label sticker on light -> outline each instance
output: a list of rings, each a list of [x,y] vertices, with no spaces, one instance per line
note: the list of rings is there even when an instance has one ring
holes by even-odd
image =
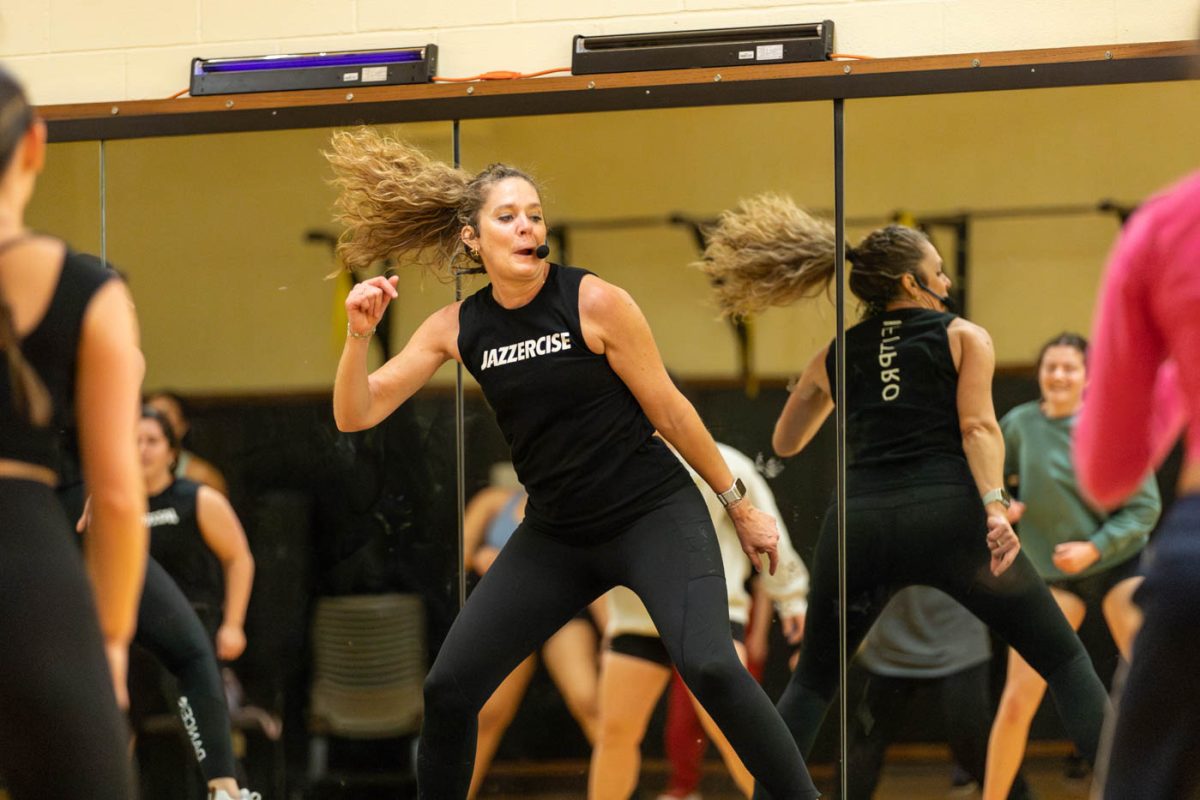
[[[372,67],[365,67],[361,70],[363,82],[375,82],[387,80],[388,74],[388,66],[374,66]]]
[[[757,60],[778,60],[783,58],[783,43],[778,44],[762,45],[757,46]]]
[[[747,50],[743,50],[738,52],[738,56],[739,60],[755,60],[755,55],[754,51]]]
[[[342,79],[345,82],[353,82],[359,80],[359,72],[349,72],[343,74]]]

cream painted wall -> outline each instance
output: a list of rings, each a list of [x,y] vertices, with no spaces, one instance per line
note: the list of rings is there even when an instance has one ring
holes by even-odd
[[[437,43],[441,49],[441,74],[460,77],[494,69],[537,70],[569,65],[572,35],[835,20],[839,51],[879,57],[1185,39],[1195,35],[1197,18],[1196,0],[827,0],[823,2],[781,2],[777,0],[461,0],[443,3],[400,3],[388,0],[120,0],[103,4],[77,0],[0,0],[0,58],[24,78],[37,104],[166,97],[187,86],[191,58],[415,45]]]
[[[322,279],[331,266],[327,250],[302,239],[309,228],[330,229],[331,190],[321,152],[330,132],[316,130],[123,141],[107,144],[107,254],[131,279],[145,335],[150,386],[168,385],[194,394],[328,389],[344,331],[338,285]],[[628,289],[644,310],[668,365],[687,377],[733,378],[738,366],[735,339],[711,306],[704,277],[688,265],[698,254],[688,230],[664,223],[671,211],[705,219],[752,192],[783,191],[815,210],[833,207],[830,104],[810,103],[468,121],[462,127],[464,160],[472,170],[499,158],[524,166],[540,177],[550,223],[650,216],[665,224],[619,230],[571,230],[571,260]],[[855,101],[847,105],[847,195],[849,216],[885,220],[897,209],[923,214],[1029,206],[1094,204],[1106,198],[1132,204],[1200,162],[1200,83],[1175,83]],[[1001,364],[1027,364],[1043,339],[1065,328],[1088,331],[1096,285],[1118,224],[1111,214],[973,222],[971,243],[972,317],[992,331]],[[55,145],[31,220],[36,226],[68,235],[81,249],[98,249],[98,144]],[[767,378],[793,375],[833,333],[833,304],[820,299],[764,314],[756,323],[755,369]],[[402,297],[391,324],[401,343],[430,311],[452,299],[452,289],[434,277],[402,268]],[[450,125],[429,124],[390,129],[443,158],[449,155]],[[952,265],[953,238],[935,230],[935,239]],[[448,367],[436,379],[443,385],[454,380]]]

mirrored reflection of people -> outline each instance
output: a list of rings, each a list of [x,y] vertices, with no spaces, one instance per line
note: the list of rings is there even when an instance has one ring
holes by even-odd
[[[1045,343],[1038,357],[1038,380],[1041,398],[1013,408],[1001,421],[1005,444],[1005,473],[1010,486],[1019,486],[1020,502],[1010,509],[1010,518],[1017,522],[1023,549],[1051,589],[1051,593],[1071,626],[1078,630],[1089,609],[1101,611],[1121,655],[1128,660],[1141,616],[1131,598],[1143,579],[1139,575],[1140,555],[1161,512],[1161,501],[1153,472],[1145,476],[1136,493],[1110,513],[1098,509],[1080,494],[1071,455],[1071,436],[1083,403],[1087,374],[1087,341],[1077,334],[1065,333]],[[1030,725],[1045,692],[1045,681],[1017,654],[1010,651],[1006,682],[991,734],[984,798],[1004,798],[1023,757]]]
[[[134,444],[134,413],[143,368],[131,299],[124,285],[102,261],[70,251],[60,241],[28,232],[23,215],[46,157],[46,130],[13,77],[0,67],[0,348],[5,362],[0,366],[0,605],[0,636],[5,652],[0,674],[0,773],[12,798],[127,800],[134,792],[133,779],[125,749],[128,733],[117,702],[124,697],[126,664],[146,555],[145,502]],[[72,529],[53,492],[60,470],[59,429],[78,429],[78,451],[84,473],[95,494],[92,532],[81,559]]]
[[[330,158],[339,187],[341,220],[348,226],[340,251],[349,268],[392,256],[404,263],[425,254],[442,261],[465,250],[486,271],[490,283],[465,300],[446,306],[423,322],[400,353],[369,375],[366,344],[387,305],[396,295],[397,278],[374,278],[357,285],[347,298],[348,332],[334,387],[334,416],[340,430],[359,430],[380,423],[450,359],[459,360],[478,381],[508,443],[519,479],[529,494],[525,518],[477,586],[442,644],[426,681],[424,722],[418,761],[419,796],[450,800],[466,797],[475,754],[477,713],[504,677],[580,610],[617,584],[631,587],[645,603],[675,664],[750,769],[777,799],[819,796],[779,715],[741,663],[731,642],[720,551],[702,498],[678,460],[653,433],[659,431],[726,501],[744,549],[757,564],[777,558],[775,522],[748,502],[695,411],[667,377],[647,322],[627,293],[584,270],[551,264],[536,252],[547,236],[540,196],[531,178],[510,166],[493,165],[474,177],[366,129],[335,134]]]
[[[954,759],[979,786],[984,785],[989,729],[993,717],[989,675],[992,650],[986,627],[964,607],[943,592],[928,586],[908,586],[894,595],[867,634],[854,662],[868,674],[861,697],[850,712],[847,800],[868,800],[874,796],[887,747],[911,719],[915,702],[933,697]],[[1018,771],[1009,799],[1026,800],[1031,796],[1027,785]]]
[[[182,398],[172,392],[160,391],[146,395],[145,403],[165,415],[174,430],[176,441],[181,444],[174,468],[175,477],[185,478],[211,487],[223,495],[228,495],[228,487],[223,474],[216,466],[192,452],[185,447],[190,429],[186,406]]]
[[[1200,695],[1195,678],[1200,668],[1200,639],[1195,635],[1200,606],[1200,414],[1200,206],[1200,174],[1193,174],[1142,204],[1125,226],[1108,264],[1093,325],[1088,396],[1076,426],[1074,448],[1080,488],[1104,508],[1118,507],[1139,489],[1147,472],[1158,465],[1170,450],[1184,423],[1189,424],[1178,495],[1143,559],[1144,582],[1133,598],[1144,614],[1120,700],[1105,773],[1103,759],[1092,786],[1107,800],[1189,798],[1200,792]]]
[[[909,584],[928,585],[946,592],[1005,638],[1047,680],[1068,733],[1086,758],[1094,758],[1107,702],[1105,691],[1084,649],[1021,547],[1005,515],[1009,499],[1003,483],[1004,446],[992,404],[993,350],[988,332],[948,311],[950,281],[930,240],[916,229],[893,225],[872,232],[848,252],[850,291],[865,305],[864,319],[846,331],[847,489],[846,530],[848,647],[854,651],[892,593]],[[834,229],[776,196],[764,196],[723,215],[713,232],[703,265],[713,279],[722,308],[729,313],[748,313],[822,292],[834,275]],[[832,508],[825,518],[814,559],[805,649],[778,706],[804,752],[809,750],[839,683],[837,516]],[[830,343],[809,362],[777,421],[772,444],[780,456],[794,455],[807,445],[834,407],[835,348]]]
[[[246,646],[244,622],[253,582],[254,562],[243,528],[228,500],[213,488],[173,474],[179,450],[173,429],[167,417],[149,406],[144,406],[138,428],[138,446],[149,499],[148,526],[151,532],[150,553],[175,581],[205,625],[215,643],[216,657],[223,661],[233,661],[240,657]]]
[[[672,676],[671,660],[648,612],[634,593],[620,586],[610,594],[607,646],[601,661],[599,727],[589,774],[589,800],[627,800],[637,787],[641,763],[640,748],[649,719]],[[716,532],[724,567],[732,639],[743,665],[748,661],[744,642],[750,599],[744,584],[752,571],[731,521],[715,495],[708,491],[697,474],[692,475],[703,495]],[[774,575],[765,574],[760,578],[777,606],[786,636],[796,644],[803,634],[809,573],[791,545],[786,529],[780,522],[779,565]],[[762,510],[780,520],[778,509],[767,482],[758,474],[753,460],[731,447],[718,443],[717,448],[731,471],[743,477],[747,496]],[[754,780],[710,716],[696,703],[703,728],[717,746],[733,780],[745,796],[751,796]]]
[[[595,740],[597,677],[597,632],[584,610],[547,639],[540,649],[541,659],[572,715],[590,744]],[[498,464],[493,467],[491,484],[475,495],[466,507],[464,526],[464,551],[466,567],[483,577],[524,518],[527,495],[517,482],[510,464]],[[468,797],[473,798],[477,795],[502,737],[517,711],[537,667],[538,655],[530,655],[504,679],[479,712],[476,758]],[[592,605],[603,605],[603,599]]]

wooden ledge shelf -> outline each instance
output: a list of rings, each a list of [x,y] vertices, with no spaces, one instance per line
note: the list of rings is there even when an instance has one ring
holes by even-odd
[[[1177,80],[1196,77],[1200,51],[1193,41],[971,53],[966,54],[536,78],[529,79],[246,94],[156,100],[40,106],[54,142],[300,128],[697,106],[806,101]]]

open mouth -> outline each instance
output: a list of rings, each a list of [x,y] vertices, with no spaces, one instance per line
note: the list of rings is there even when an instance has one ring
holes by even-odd
[[[526,256],[532,256],[534,253],[534,248],[530,247],[531,248],[525,248],[515,251],[517,255]]]

